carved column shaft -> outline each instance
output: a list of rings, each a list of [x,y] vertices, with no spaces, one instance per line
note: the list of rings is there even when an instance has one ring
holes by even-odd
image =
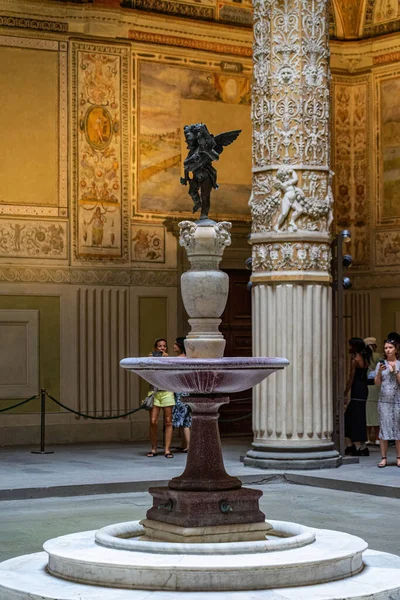
[[[331,348],[330,229],[332,222],[332,198],[330,162],[330,80],[327,0],[254,0],[254,71],[252,112],[253,124],[253,188],[250,203],[252,215],[253,274],[254,355],[286,356],[292,365],[272,381],[265,382],[256,389],[254,396],[254,446],[245,459],[246,464],[268,468],[290,467],[307,468],[338,465],[338,455],[332,446]]]

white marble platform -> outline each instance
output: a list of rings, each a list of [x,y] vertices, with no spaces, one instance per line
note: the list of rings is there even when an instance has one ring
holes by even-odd
[[[390,554],[368,550],[364,554],[364,570],[350,579],[335,582],[296,588],[285,588],[255,591],[221,592],[189,592],[134,590],[108,589],[88,585],[76,584],[53,577],[46,572],[47,554],[43,552],[15,558],[0,564],[0,600],[400,600],[400,558]]]
[[[219,544],[206,544],[211,547],[208,554],[161,554],[152,550],[153,542],[142,542],[146,551],[118,549],[100,546],[95,540],[95,531],[75,533],[50,540],[44,544],[44,550],[49,554],[48,569],[51,574],[72,581],[112,587],[135,589],[188,591],[226,591],[268,589],[279,587],[308,585],[347,578],[363,569],[362,554],[367,548],[367,543],[359,537],[340,532],[318,529],[315,533],[315,541],[305,546],[266,552],[231,554],[219,554]],[[273,527],[278,531],[296,524],[272,520]],[[247,542],[257,547],[261,542]],[[170,543],[172,547],[181,545]]]

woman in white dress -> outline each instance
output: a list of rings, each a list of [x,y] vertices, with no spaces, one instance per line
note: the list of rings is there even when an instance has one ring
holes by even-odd
[[[397,463],[397,467],[400,467],[400,365],[398,347],[394,340],[386,340],[384,346],[385,360],[379,361],[375,373],[375,384],[381,387],[378,405],[378,409],[380,422],[380,442],[382,459],[377,467],[383,468],[387,466],[387,453],[389,440],[395,440],[396,444]]]

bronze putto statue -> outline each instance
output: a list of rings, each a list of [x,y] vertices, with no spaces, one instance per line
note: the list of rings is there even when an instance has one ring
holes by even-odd
[[[238,136],[242,130],[235,130],[222,133],[215,136],[210,134],[205,124],[198,123],[184,126],[184,134],[189,152],[184,162],[184,177],[181,177],[180,183],[186,186],[189,182],[189,189],[188,193],[194,202],[193,213],[201,209],[200,220],[207,219],[210,208],[210,197],[212,189],[216,189],[219,187],[217,183],[217,170],[212,166],[212,162],[218,160],[220,155],[223,151],[224,147],[230,145]]]

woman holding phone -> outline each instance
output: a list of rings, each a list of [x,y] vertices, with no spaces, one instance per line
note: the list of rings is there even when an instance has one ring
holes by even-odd
[[[385,341],[384,350],[385,359],[380,361],[377,366],[375,373],[375,384],[381,387],[378,404],[378,408],[380,423],[380,443],[382,458],[377,467],[382,468],[387,467],[387,459],[388,441],[394,439],[396,443],[397,467],[400,467],[400,365],[398,347],[394,340],[389,339]]]
[[[172,411],[175,404],[175,400],[174,393],[162,390],[157,390],[154,395],[153,408],[149,411],[150,419],[150,431],[151,451],[147,453],[147,457],[153,457],[157,455],[157,442],[158,422],[161,409],[162,410],[165,430],[165,445],[164,456],[167,458],[174,458],[170,450],[173,429],[172,424]],[[149,356],[164,357],[168,356],[168,348],[166,339],[162,338],[155,339],[153,352]]]

